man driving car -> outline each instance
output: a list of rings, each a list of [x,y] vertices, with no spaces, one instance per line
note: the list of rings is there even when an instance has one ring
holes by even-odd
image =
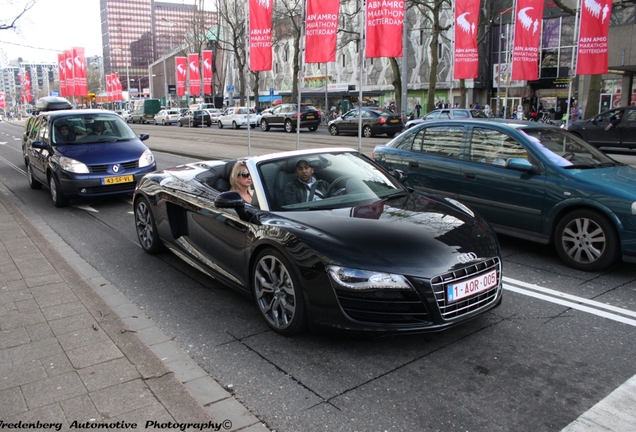
[[[319,200],[326,198],[326,194],[329,187],[329,183],[323,180],[319,180],[314,177],[314,169],[307,160],[302,159],[297,162],[295,171],[297,178],[286,184],[284,191],[284,201],[286,205]]]

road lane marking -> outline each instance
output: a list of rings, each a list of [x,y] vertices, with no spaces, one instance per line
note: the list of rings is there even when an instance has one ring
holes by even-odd
[[[23,175],[26,176],[26,171],[25,171],[8,160],[3,157],[0,156],[0,161],[4,162],[6,164]]]
[[[636,313],[632,311],[608,305],[598,302],[580,297],[570,295],[546,288],[516,280],[504,277],[504,289],[524,295],[550,302],[619,322],[636,327],[636,320],[627,317],[636,317]],[[616,313],[613,313],[598,309],[605,309]]]

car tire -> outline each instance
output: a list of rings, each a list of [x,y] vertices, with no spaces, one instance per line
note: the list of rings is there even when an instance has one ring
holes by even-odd
[[[313,132],[317,130],[318,128],[318,126],[312,126],[308,128],[310,132]]]
[[[307,327],[307,323],[304,298],[299,280],[288,260],[277,250],[269,248],[259,253],[252,269],[253,292],[258,308],[266,322],[276,333],[286,336],[292,336],[304,332]]]
[[[369,138],[373,137],[373,132],[371,126],[367,125],[365,125],[362,130],[362,133],[365,138]]]
[[[162,125],[165,126],[168,124],[164,121],[166,120],[162,120]]]
[[[565,215],[558,223],[555,231],[554,240],[556,251],[563,262],[573,268],[585,271],[597,271],[607,268],[620,258],[620,241],[614,225],[604,215],[592,210],[581,209],[573,211]]]
[[[68,206],[69,202],[68,198],[67,198],[62,194],[60,184],[52,173],[49,177],[49,188],[52,199],[55,207],[60,208]]]
[[[267,121],[266,120],[262,120],[260,126],[261,130],[264,131],[269,131],[270,129],[270,127]]]
[[[27,176],[30,188],[33,189],[41,189],[42,185],[33,175],[32,169],[30,163],[27,162],[26,166],[27,170]]]
[[[329,131],[330,135],[335,136],[339,135],[339,133],[338,129],[336,125],[330,125],[329,127]]]
[[[207,124],[207,127],[211,127],[212,125],[211,121],[210,123],[209,121]]]
[[[179,123],[179,127],[183,127],[183,124],[180,120]]]
[[[240,128],[240,126],[235,122],[237,121],[233,121],[232,126],[234,130],[235,128],[235,130]]]
[[[223,128],[223,125],[221,121],[218,121],[217,124],[218,128],[221,129]]]
[[[165,250],[165,246],[158,235],[157,226],[149,203],[143,196],[135,201],[134,206],[134,214],[137,237],[140,244],[146,253],[153,255],[161,252]]]
[[[284,127],[286,132],[290,133],[294,132],[294,127],[291,120],[289,120],[289,119],[285,121]]]
[[[397,134],[394,132],[392,132],[390,133],[385,134],[388,136],[386,137],[392,138]]]

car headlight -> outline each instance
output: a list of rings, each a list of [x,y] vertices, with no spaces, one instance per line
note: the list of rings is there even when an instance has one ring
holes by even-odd
[[[636,215],[636,202],[632,202],[631,207],[631,211],[632,215]]]
[[[145,167],[150,165],[155,162],[154,156],[151,150],[147,148],[144,152],[139,159],[139,163],[138,164],[140,168]]]
[[[401,275],[363,270],[345,267],[329,265],[327,269],[333,280],[342,287],[351,290],[393,289],[413,289],[405,277]]]
[[[65,157],[61,157],[59,161],[60,168],[65,171],[75,173],[81,174],[85,173],[89,173],[89,169],[85,164],[71,158]]]
[[[454,206],[458,208],[473,217],[475,216],[474,212],[472,210],[462,203],[454,199],[446,197],[445,200]]]

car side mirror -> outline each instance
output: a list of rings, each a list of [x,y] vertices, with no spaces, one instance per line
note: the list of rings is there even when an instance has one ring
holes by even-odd
[[[145,133],[143,133],[139,135],[139,139],[142,141],[144,141],[148,139],[150,137],[149,134]]]
[[[395,169],[391,171],[391,175],[397,180],[401,183],[402,183],[406,180],[406,176],[403,171],[398,169]]]
[[[40,141],[35,141],[31,143],[31,147],[33,148],[40,149],[47,149],[48,147],[49,146]]]
[[[598,125],[598,118],[596,117],[595,116],[592,120],[592,122],[594,125]]]
[[[511,158],[506,161],[505,167],[514,170],[526,172],[530,172],[533,168],[532,163],[527,160],[523,158]]]
[[[214,201],[214,205],[218,208],[233,208],[235,209],[244,208],[245,203],[241,196],[238,192],[234,191],[228,191],[220,194],[216,197]]]

